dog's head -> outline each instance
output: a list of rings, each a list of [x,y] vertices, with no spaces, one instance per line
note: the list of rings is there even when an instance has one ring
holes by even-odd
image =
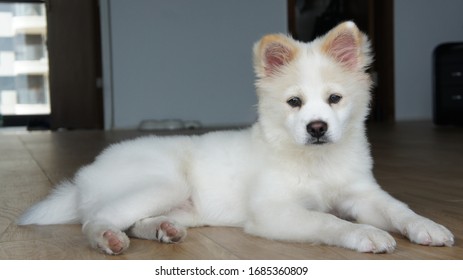
[[[301,145],[309,145],[333,143],[341,140],[346,133],[354,127],[363,127],[363,123],[368,111],[370,96],[371,79],[365,71],[371,62],[370,45],[365,35],[359,31],[355,24],[351,22],[346,22],[339,25],[323,36],[307,44],[296,41],[284,35],[278,34],[264,36],[254,47],[254,66],[257,77],[256,85],[259,101],[259,122],[268,141],[285,142],[289,141]]]

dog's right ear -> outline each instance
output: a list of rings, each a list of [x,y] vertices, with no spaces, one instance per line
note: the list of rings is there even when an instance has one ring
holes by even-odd
[[[297,51],[295,41],[287,36],[280,34],[272,34],[264,36],[264,37],[254,45],[254,66],[256,74],[261,78],[274,76],[280,74],[281,69],[292,61],[296,55]]]

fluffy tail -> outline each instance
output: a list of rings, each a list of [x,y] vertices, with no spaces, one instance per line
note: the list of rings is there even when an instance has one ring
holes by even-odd
[[[17,222],[18,225],[39,224],[39,225],[56,224],[67,224],[78,223],[80,220],[77,209],[77,187],[70,182],[63,182],[46,198],[30,208],[21,216]]]

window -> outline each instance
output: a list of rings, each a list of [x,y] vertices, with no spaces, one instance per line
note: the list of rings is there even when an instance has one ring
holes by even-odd
[[[48,55],[46,45],[47,34],[45,6],[44,3],[0,3],[0,115],[7,116],[50,115],[50,103],[48,81]]]

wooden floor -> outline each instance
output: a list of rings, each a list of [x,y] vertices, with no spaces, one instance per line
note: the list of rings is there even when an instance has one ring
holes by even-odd
[[[398,245],[396,251],[390,254],[363,254],[340,248],[307,244],[276,242],[247,235],[237,228],[214,228],[210,227],[190,229],[187,239],[179,245],[169,245],[143,240],[132,240],[130,249],[122,256],[107,256],[90,249],[78,225],[35,226],[17,227],[14,220],[28,207],[46,195],[55,183],[72,175],[81,166],[90,162],[108,144],[143,134],[135,131],[106,132],[96,131],[13,133],[0,133],[0,259],[463,259],[463,128],[447,127],[438,129],[428,122],[412,122],[392,125],[372,125],[369,131],[375,163],[375,175],[385,189],[419,213],[447,226],[456,236],[456,245],[451,248],[432,248],[411,244],[401,236],[395,235]]]

